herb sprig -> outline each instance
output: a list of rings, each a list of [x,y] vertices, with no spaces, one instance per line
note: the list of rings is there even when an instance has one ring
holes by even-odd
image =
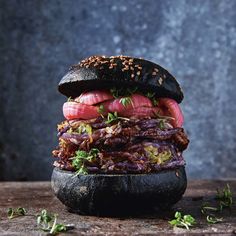
[[[228,184],[221,190],[217,189],[217,193],[215,198],[218,202],[218,205],[216,206],[212,206],[208,203],[207,202],[203,203],[202,207],[201,208],[201,213],[205,215],[206,215],[206,219],[208,223],[213,224],[218,223],[223,221],[223,218],[217,218],[215,214],[215,213],[222,212],[224,208],[229,208],[230,210],[233,204],[233,195],[230,188],[229,184]]]
[[[222,190],[217,189],[217,194],[216,199],[219,200],[219,210],[221,211],[225,208],[231,208],[233,204],[233,199],[231,190],[229,184],[227,184],[225,188]]]
[[[133,103],[131,97],[123,97],[118,101],[125,107],[126,107],[131,104],[133,105]]]
[[[113,112],[115,113],[108,113],[107,117],[107,121],[104,123],[108,124],[119,119],[117,112]]]
[[[104,105],[100,105],[98,108],[98,111],[102,117],[104,117],[103,114],[105,112],[105,108]]]
[[[72,224],[67,225],[63,224],[57,223],[57,214],[52,214],[47,211],[48,210],[43,209],[40,213],[41,214],[36,215],[36,220],[40,230],[47,232],[52,235],[55,235],[61,232],[70,230],[74,228],[74,225]],[[16,217],[22,216],[26,216],[27,211],[26,209],[22,207],[19,207],[15,209],[13,208],[8,208],[7,214],[9,219],[12,219]]]
[[[208,214],[210,212],[217,212],[219,210],[218,207],[215,207],[211,206],[207,203],[203,203],[203,205],[201,207],[201,213],[204,214]]]
[[[64,231],[64,232],[70,229],[74,228],[74,226],[72,225],[68,225],[57,223],[57,216],[56,214],[52,214],[48,212],[45,209],[41,211],[41,212],[37,217],[37,224],[41,230],[46,231],[44,232],[49,232],[50,234],[55,235],[59,233]]]
[[[158,99],[154,96],[156,96],[155,92],[148,92],[144,95],[149,98],[150,98],[154,106],[157,106],[158,104]]]
[[[225,208],[231,208],[233,204],[233,195],[230,188],[229,184],[228,184],[221,190],[217,189],[217,194],[215,198],[217,201],[218,199],[218,206],[210,206],[208,202],[202,204],[201,210],[202,214],[206,214],[210,212],[223,212],[221,211]]]
[[[107,120],[104,122],[107,124],[109,124],[115,121],[120,120],[127,120],[128,122],[129,118],[122,117],[118,116],[117,112],[113,112],[115,113],[108,113],[107,116]]]
[[[85,162],[87,161],[91,162],[95,159],[99,152],[99,150],[95,148],[93,148],[88,152],[82,150],[78,150],[76,153],[76,156],[72,158],[72,165],[75,169],[76,171],[76,175],[83,174],[87,174],[88,172],[86,167],[85,166]]]
[[[178,212],[178,210],[175,214],[175,219],[174,219],[168,222],[173,226],[177,227],[186,228],[188,231],[189,229],[189,227],[193,227],[196,223],[196,222],[195,218],[190,215],[184,215],[182,216],[181,212]]]
[[[73,97],[68,97],[67,102],[71,102],[75,100],[71,98]]]
[[[13,219],[13,218],[21,216],[25,216],[27,212],[27,211],[26,209],[22,207],[19,207],[15,209],[13,208],[8,208],[7,214],[9,219]]]
[[[212,215],[207,215],[206,220],[207,218],[207,222],[211,224],[215,224],[223,221],[223,218],[217,218],[216,216]]]

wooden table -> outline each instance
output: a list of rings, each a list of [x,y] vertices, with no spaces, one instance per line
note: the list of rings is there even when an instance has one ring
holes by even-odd
[[[226,209],[221,213],[225,220],[221,223],[211,225],[207,223],[205,218],[200,211],[200,207],[202,203],[208,201],[212,204],[217,203],[214,199],[216,192],[216,188],[223,188],[229,182],[232,192],[236,194],[236,180],[225,180],[203,181],[198,181],[190,181],[186,192],[182,200],[176,205],[172,211],[165,212],[160,215],[155,214],[150,216],[146,216],[119,218],[105,218],[89,216],[81,216],[67,212],[63,205],[55,198],[51,190],[49,182],[4,182],[0,183],[0,235],[26,235],[46,235],[37,229],[36,219],[35,215],[44,209],[59,215],[59,221],[63,223],[71,223],[75,224],[75,229],[60,235],[150,235],[170,235],[182,233],[186,235],[229,235],[236,234],[236,205],[230,211]],[[177,228],[173,229],[168,223],[168,220],[173,217],[175,210],[180,210],[186,214],[190,214],[195,217],[198,223],[194,228],[189,231]],[[6,215],[6,212],[9,207],[25,207],[28,211],[28,216],[20,217],[9,220]]]

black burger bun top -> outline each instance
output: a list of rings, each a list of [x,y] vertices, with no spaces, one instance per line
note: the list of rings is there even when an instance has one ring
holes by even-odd
[[[137,87],[139,91],[146,92],[155,92],[158,97],[166,97],[174,99],[179,103],[183,100],[183,93],[177,81],[169,72],[159,65],[149,61],[142,59],[125,56],[114,56],[110,57],[102,56],[92,56],[83,60],[78,64],[71,67],[69,71],[62,79],[59,84],[58,88],[60,92],[68,97],[74,98],[80,95],[82,92],[97,89],[123,88],[127,87],[131,89]]]

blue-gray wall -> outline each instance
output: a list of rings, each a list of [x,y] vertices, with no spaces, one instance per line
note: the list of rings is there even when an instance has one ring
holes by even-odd
[[[160,1],[94,0],[90,1],[74,0],[45,1],[19,0],[0,0],[0,179],[9,180],[42,180],[49,179],[52,168],[51,150],[57,145],[56,130],[56,124],[63,119],[61,109],[65,98],[57,92],[57,83],[70,66],[85,57],[95,54],[103,54],[108,55],[121,54],[147,58],[154,61],[167,68],[171,73],[177,77],[185,92],[185,99],[182,105],[185,116],[185,127],[191,139],[191,144],[185,154],[189,176],[193,178],[207,178],[236,177],[236,32],[236,1],[232,0],[192,0],[186,1],[178,0]]]

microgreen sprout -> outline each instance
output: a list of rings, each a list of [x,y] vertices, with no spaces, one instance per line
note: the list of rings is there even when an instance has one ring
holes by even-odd
[[[76,156],[72,158],[72,165],[75,169],[76,171],[76,175],[83,174],[87,174],[87,168],[85,167],[85,163],[86,161],[91,162],[95,159],[99,152],[99,150],[95,148],[93,148],[88,152],[81,150],[79,150],[76,152]]]
[[[56,214],[52,214],[48,212],[48,211],[44,209],[44,210],[40,211],[42,212],[37,216],[37,224],[41,230],[46,231],[44,232],[49,232],[49,234],[55,235],[61,232],[64,232],[73,228],[75,227],[71,225],[68,225],[57,223],[57,216]]]
[[[105,112],[105,108],[104,105],[100,105],[98,108],[98,111],[102,117],[104,117],[103,114]]]
[[[73,97],[68,97],[67,102],[70,102],[75,100],[71,98]]]
[[[19,207],[15,209],[13,208],[8,208],[7,214],[9,219],[12,219],[19,216],[23,216],[26,215],[27,211],[26,209],[22,207]]]
[[[207,218],[207,222],[211,224],[215,224],[223,221],[223,218],[217,218],[216,216],[212,215],[207,215],[206,220]]]
[[[130,97],[123,97],[118,101],[125,107],[126,107],[131,104],[133,105],[132,100]]]
[[[190,215],[184,215],[182,216],[181,212],[178,212],[178,210],[175,214],[175,219],[174,219],[168,222],[173,226],[177,227],[186,228],[188,231],[189,229],[189,227],[193,227],[196,223],[195,218]]]
[[[221,190],[217,189],[217,194],[216,199],[219,200],[219,210],[222,211],[224,207],[225,208],[231,208],[233,204],[233,199],[231,190],[229,184],[227,184],[225,188]]]
[[[117,112],[113,112],[115,113],[108,113],[107,118],[106,124],[107,123],[108,124],[119,119]]]

